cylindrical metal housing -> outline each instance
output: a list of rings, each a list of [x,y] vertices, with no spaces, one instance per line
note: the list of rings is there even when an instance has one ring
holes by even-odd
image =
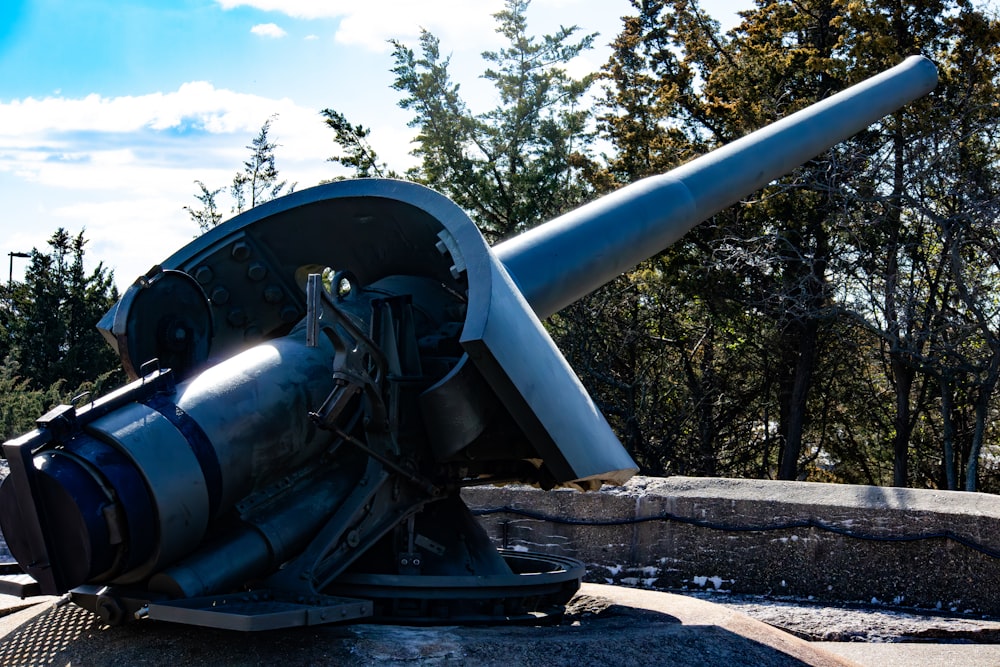
[[[293,335],[255,346],[210,368],[178,387],[176,405],[198,424],[214,447],[221,473],[221,486],[218,505],[222,508],[230,507],[254,489],[302,466],[328,445],[332,438],[330,432],[318,429],[308,415],[319,407],[335,385],[331,375],[335,350],[328,336],[318,336],[317,347],[307,347],[301,326]]]
[[[329,446],[334,435],[315,426],[309,416],[332,390],[333,345],[327,336],[319,336],[317,347],[307,347],[301,327],[288,336],[261,344],[212,367],[177,387],[173,394],[159,392],[128,402],[87,423],[83,430],[33,457],[38,496],[31,499],[47,510],[51,566],[60,571],[61,588],[67,589],[91,580],[127,584],[140,582],[199,547],[213,518],[230,509],[245,496],[313,460]],[[6,537],[19,561],[30,559],[31,525],[22,521],[14,510],[14,488],[5,484],[0,493],[5,509],[0,515]]]
[[[693,227],[880,119],[933,89],[937,80],[936,66],[927,58],[912,56],[899,65],[667,173],[646,178],[496,246],[495,251],[538,316],[544,318],[565,307],[672,244]]]

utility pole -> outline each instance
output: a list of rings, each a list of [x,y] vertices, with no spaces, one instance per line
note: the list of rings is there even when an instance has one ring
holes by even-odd
[[[12,282],[13,264],[13,258],[30,258],[31,255],[29,253],[19,252],[9,252],[8,254],[10,259],[9,266],[9,271],[8,286],[10,286]]]

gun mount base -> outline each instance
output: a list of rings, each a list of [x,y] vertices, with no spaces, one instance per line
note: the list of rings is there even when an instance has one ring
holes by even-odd
[[[354,621],[372,616],[372,605],[370,601],[322,595],[307,596],[286,594],[265,589],[174,600],[150,600],[148,595],[141,591],[117,591],[96,587],[82,587],[69,593],[69,601],[91,612],[109,626],[120,626],[140,618],[219,629],[249,632]]]
[[[81,587],[71,592],[68,597],[73,603],[94,613],[105,623],[115,626],[140,618],[246,632],[359,621],[407,625],[491,625],[547,622],[561,619],[566,604],[579,589],[585,569],[581,562],[565,557],[499,549],[499,555],[512,572],[507,574],[457,576],[451,575],[431,576],[379,574],[350,574],[342,576],[328,594],[303,595],[265,589],[176,600],[150,600],[144,591],[115,591],[101,587]]]
[[[585,571],[583,563],[570,558],[530,552],[518,552],[500,549],[499,554],[513,573],[482,576],[407,576],[383,574],[348,574],[339,578],[331,590],[334,595],[361,598],[374,602],[373,622],[410,625],[532,623],[561,617],[566,604],[578,590]]]
[[[277,575],[251,583],[247,590],[194,595],[137,587],[84,585],[69,591],[68,600],[93,612],[111,626],[147,619],[246,632],[347,622],[370,622],[409,625],[470,625],[535,624],[558,620],[572,596],[579,590],[586,569],[581,562],[564,556],[496,548],[459,496],[453,495],[428,503],[387,531],[383,537],[351,559],[351,563],[322,585],[310,576],[321,570],[318,564],[328,559],[301,559],[286,564]],[[316,553],[329,554],[328,544],[321,540],[313,544]]]

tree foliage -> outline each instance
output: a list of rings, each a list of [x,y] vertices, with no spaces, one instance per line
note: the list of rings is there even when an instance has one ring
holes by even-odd
[[[82,232],[74,236],[60,228],[49,238],[49,252],[33,251],[23,282],[9,284],[5,287],[0,312],[0,356],[0,425],[6,438],[30,428],[34,420],[56,403],[91,390],[106,382],[124,379],[118,370],[119,360],[96,329],[97,322],[118,299],[112,273],[100,264],[89,274],[84,267],[86,240]]]
[[[955,486],[956,473],[927,464],[935,459],[966,470],[965,488],[976,488],[975,469],[995,397],[997,363],[993,352],[995,267],[989,263],[990,225],[996,221],[997,22],[966,2],[760,1],[727,36],[691,1],[635,1],[605,73],[611,82],[600,127],[617,149],[602,176],[604,183],[621,183],[661,170],[794,111],[919,52],[939,61],[942,83],[932,98],[916,102],[807,164],[750,201],[715,217],[658,258],[662,279],[645,287],[658,294],[684,289],[684,299],[705,309],[676,308],[652,335],[659,335],[667,322],[699,342],[721,312],[729,335],[758,343],[715,348],[714,377],[739,372],[758,400],[745,402],[747,413],[757,424],[750,436],[765,459],[760,467],[788,479],[828,471],[847,480]],[[674,449],[650,438],[640,445],[667,470],[680,468]],[[746,445],[723,435],[712,445],[720,462]],[[733,385],[714,381],[709,403],[727,405],[735,395]],[[963,412],[968,444],[947,446],[956,440]],[[688,383],[686,402],[700,403],[699,385]],[[704,443],[692,435],[679,450],[698,451]],[[692,266],[700,266],[704,282],[688,281]],[[683,364],[675,366],[674,377],[691,377]],[[753,321],[747,328],[731,326],[743,318]]]
[[[56,383],[45,389],[32,388],[30,381],[19,376],[16,371],[16,365],[9,360],[0,366],[0,438],[7,440],[23,434],[34,428],[35,421],[53,406],[68,401],[62,383]]]
[[[192,221],[196,223],[200,231],[204,232],[221,223],[223,218],[218,198],[224,191],[229,196],[231,214],[237,214],[278,197],[293,192],[297,184],[290,184],[285,180],[279,180],[279,172],[276,166],[275,151],[279,145],[269,138],[273,116],[265,121],[260,130],[246,147],[250,153],[241,170],[237,171],[228,187],[210,188],[199,179],[194,182],[200,191],[194,195],[200,206],[184,206]]]
[[[200,192],[194,196],[202,206],[197,208],[189,206],[184,207],[192,220],[197,224],[200,231],[205,232],[221,223],[224,215],[218,210],[217,197],[223,192],[224,188],[209,189],[200,179],[193,182],[198,186]]]
[[[595,77],[591,75],[577,80],[566,72],[570,60],[593,47],[594,34],[576,38],[577,27],[561,28],[556,34],[537,37],[529,33],[527,20],[528,0],[507,0],[504,9],[496,14],[497,32],[506,40],[503,48],[482,53],[487,66],[481,77],[491,85],[498,103],[490,110],[475,112],[450,74],[450,58],[442,54],[440,42],[432,33],[422,31],[417,51],[397,40],[392,41],[395,79],[392,86],[404,96],[398,105],[413,114],[409,125],[417,130],[413,153],[420,162],[405,176],[448,195],[470,215],[490,242],[500,240],[554,216],[582,202],[591,191],[583,175],[593,164],[588,110],[581,104]],[[332,159],[354,169],[357,176],[369,176],[385,170],[367,143],[368,131],[360,125],[353,126],[339,113],[329,108],[323,112],[346,156]]]
[[[239,213],[294,190],[295,184],[289,187],[287,181],[278,181],[279,173],[275,164],[275,151],[277,144],[270,140],[269,133],[273,117],[266,120],[258,133],[246,147],[250,152],[248,159],[244,161],[242,171],[237,172],[230,187],[230,192],[233,202],[233,213]]]
[[[339,164],[351,170],[354,178],[368,178],[375,177],[400,178],[398,174],[381,161],[368,139],[371,133],[370,128],[366,128],[362,125],[352,125],[343,113],[327,107],[320,112],[324,119],[325,124],[335,132],[334,142],[341,148],[342,155],[330,157],[329,161]]]

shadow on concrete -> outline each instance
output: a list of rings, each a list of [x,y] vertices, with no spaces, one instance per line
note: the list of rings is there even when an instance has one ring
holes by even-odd
[[[776,667],[843,663],[804,661],[781,650],[771,638],[768,643],[717,625],[685,622],[673,614],[591,599],[568,614],[561,624],[545,626],[460,627],[456,626],[414,627],[378,625],[322,626],[250,634],[146,621],[119,627],[104,626],[92,613],[73,605],[49,606],[0,641],[0,664],[7,666],[88,665],[298,665],[389,665],[404,664],[465,665],[504,665],[537,664],[555,665],[604,664],[656,665],[772,665]]]

